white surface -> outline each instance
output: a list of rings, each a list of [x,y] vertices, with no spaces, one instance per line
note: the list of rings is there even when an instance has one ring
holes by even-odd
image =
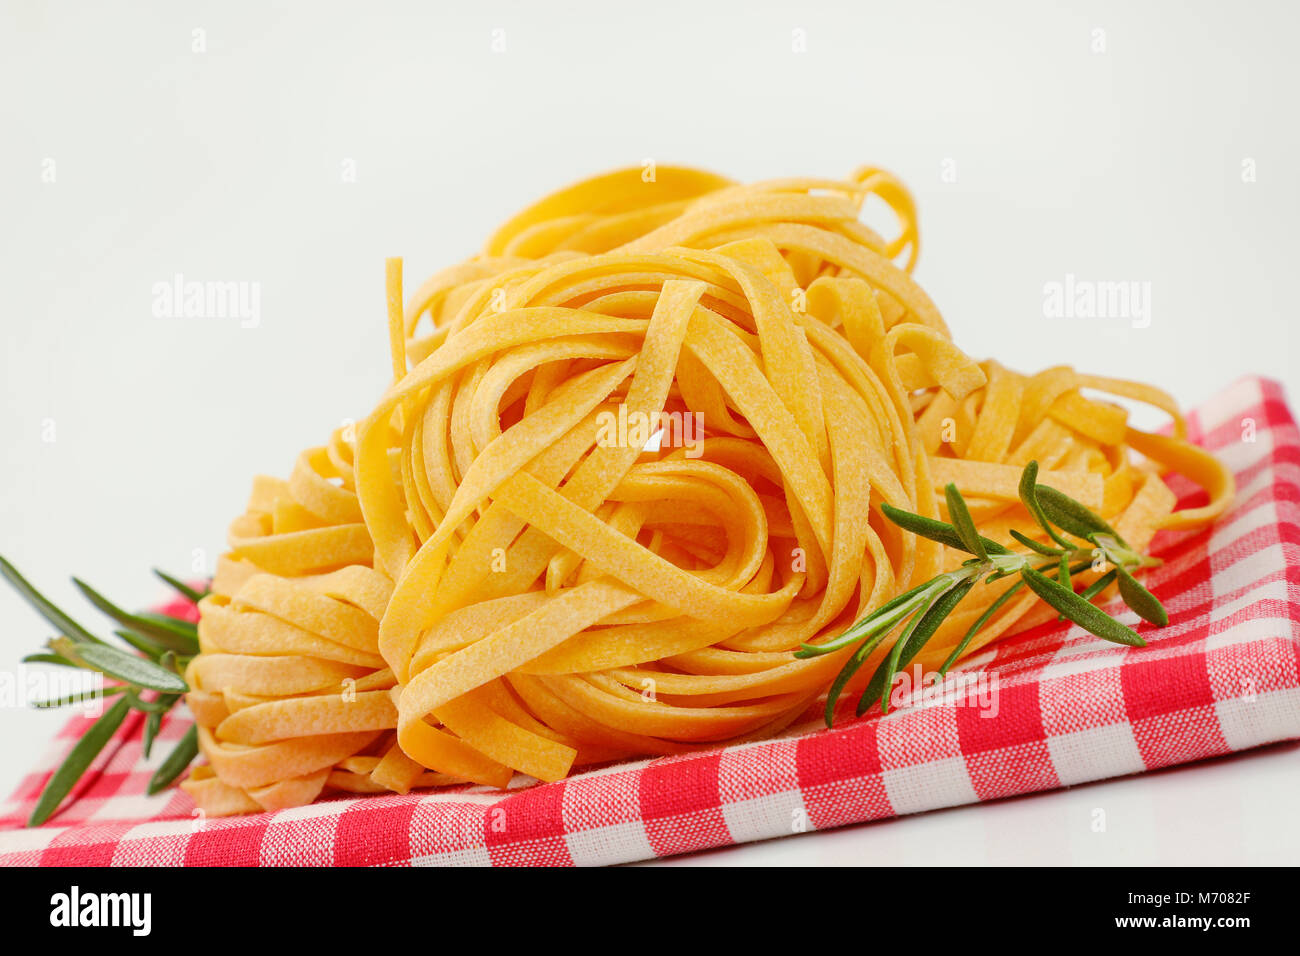
[[[1294,121],[1296,6],[1191,3],[1091,4],[1086,13],[1043,4],[572,3],[347,5],[162,2],[150,4],[6,4],[0,14],[0,247],[5,408],[0,436],[0,549],[59,601],[76,606],[66,575],[77,572],[128,605],[158,598],[148,567],[187,571],[197,550],[210,563],[256,471],[286,474],[296,452],[371,406],[386,380],[381,258],[404,254],[408,284],[472,252],[498,222],[547,190],[590,173],[649,160],[703,164],[744,180],[794,174],[841,175],[867,161],[899,172],[918,196],[924,245],[918,274],[964,347],[1027,370],[1058,363],[1156,381],[1190,406],[1249,371],[1282,378],[1296,395],[1294,303],[1287,294],[1296,263],[1300,130]],[[1295,786],[1295,750],[1276,750],[1204,768],[731,851],[714,861],[805,862],[862,851],[911,858],[911,846],[990,845],[987,859],[1068,862],[1080,851],[1072,839],[1016,839],[1030,820],[1064,819],[1084,801],[1126,801],[1135,789],[1151,802],[1127,860],[1163,863],[1205,832],[1210,808],[1244,861],[1272,858],[1278,848],[1231,835],[1291,826],[1285,807]],[[1043,285],[1066,278],[1151,282],[1152,323],[1044,319]],[[261,321],[156,319],[151,313],[153,285],[175,276],[261,283]],[[8,790],[63,717],[0,709],[0,789]],[[42,625],[6,591],[0,594],[4,668],[47,636]],[[1200,798],[1201,780],[1214,780],[1217,799]]]

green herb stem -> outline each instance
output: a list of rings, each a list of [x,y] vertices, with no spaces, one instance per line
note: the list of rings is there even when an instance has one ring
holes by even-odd
[[[1051,543],[1043,544],[1013,529],[1010,536],[1029,550],[1020,554],[979,534],[961,492],[951,483],[944,488],[949,523],[882,504],[883,515],[906,531],[972,555],[962,566],[931,579],[890,600],[829,641],[803,644],[794,656],[801,659],[839,651],[858,644],[829,689],[825,709],[826,724],[831,726],[837,699],[871,653],[897,628],[903,628],[865,688],[856,710],[860,716],[877,700],[885,714],[889,709],[889,692],[896,674],[924,647],[945,620],[982,577],[987,585],[1012,575],[1020,578],[991,602],[947,656],[937,675],[940,681],[999,610],[1026,588],[1067,618],[1104,640],[1136,647],[1145,646],[1145,640],[1133,630],[1089,602],[1117,580],[1125,603],[1152,625],[1165,626],[1169,617],[1157,598],[1131,574],[1134,569],[1157,565],[1159,560],[1135,552],[1105,520],[1060,491],[1037,483],[1038,463],[1031,460],[1022,471],[1018,494],[1027,512],[1039,524]],[[1100,577],[1077,594],[1074,590],[1075,576],[1094,568],[1100,560]]]

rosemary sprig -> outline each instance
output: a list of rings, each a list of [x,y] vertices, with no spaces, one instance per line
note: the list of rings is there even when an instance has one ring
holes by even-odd
[[[1158,565],[1159,560],[1135,552],[1107,522],[1079,502],[1056,489],[1037,483],[1038,463],[1032,460],[1024,469],[1019,487],[1021,502],[1049,539],[1045,544],[1014,530],[1010,535],[1029,550],[1020,554],[978,534],[963,496],[952,483],[944,489],[950,522],[944,522],[882,504],[882,514],[905,530],[973,555],[958,568],[944,573],[900,595],[868,614],[839,636],[818,644],[804,643],[794,656],[801,658],[820,656],[858,644],[830,688],[824,714],[827,726],[832,726],[838,697],[872,652],[897,628],[903,628],[885,659],[877,666],[855,709],[859,716],[879,701],[882,712],[888,713],[890,692],[896,673],[905,668],[981,578],[988,583],[1016,575],[1020,578],[990,604],[953,648],[936,674],[941,681],[979,632],[1006,603],[1027,588],[1065,618],[1108,641],[1140,648],[1146,642],[1132,630],[1090,602],[1116,581],[1123,601],[1145,620],[1159,627],[1168,623],[1168,615],[1158,600],[1131,574],[1134,569]],[[1077,594],[1073,587],[1073,576],[1093,568],[1099,559],[1111,568]]]
[[[148,757],[164,716],[190,688],[181,675],[199,648],[196,625],[180,618],[149,612],[132,615],[77,578],[72,581],[90,603],[121,627],[112,632],[135,652],[125,650],[97,637],[37,591],[6,558],[0,557],[0,575],[58,632],[46,642],[46,650],[23,657],[23,662],[80,668],[96,672],[117,683],[33,705],[39,708],[63,707],[117,694],[117,699],[82,736],[46,784],[28,821],[30,827],[44,823],[63,801],[133,709],[145,713],[144,752]],[[151,795],[167,787],[186,769],[197,753],[197,737],[193,726],[154,773],[147,790]],[[195,604],[206,595],[155,569],[155,574],[185,599]]]

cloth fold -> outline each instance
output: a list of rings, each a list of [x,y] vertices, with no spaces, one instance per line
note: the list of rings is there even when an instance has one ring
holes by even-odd
[[[827,729],[809,723],[772,740],[602,768],[551,784],[518,785],[505,793],[479,788],[327,800],[307,807],[235,818],[205,819],[179,790],[146,798],[147,779],[189,724],[184,712],[168,715],[151,758],[142,757],[142,715],[133,712],[60,812],[41,828],[22,828],[42,786],[92,718],[73,717],[42,767],[30,773],[0,812],[0,862],[9,865],[237,865],[610,864],[670,855],[1066,786],[1185,763],[1300,736],[1300,435],[1277,382],[1248,377],[1234,384],[1189,417],[1190,437],[1223,458],[1235,474],[1239,494],[1231,511],[1212,528],[1196,535],[1160,533],[1151,549],[1166,562],[1144,579],[1169,610],[1170,625],[1154,629],[1117,604],[1107,608],[1145,636],[1150,646],[1138,650],[1105,643],[1068,622],[1047,624],[994,644],[932,690],[909,675],[895,694],[901,708]],[[1197,490],[1170,479],[1183,504],[1196,504]]]

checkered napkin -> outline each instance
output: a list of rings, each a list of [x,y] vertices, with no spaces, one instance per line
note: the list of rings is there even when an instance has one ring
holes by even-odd
[[[1051,623],[996,644],[956,673],[943,693],[917,697],[903,709],[823,729],[806,725],[778,739],[674,757],[615,765],[551,784],[519,782],[506,794],[475,786],[444,792],[337,799],[276,813],[205,821],[178,789],[149,799],[143,795],[150,774],[189,722],[180,714],[166,723],[151,759],[142,758],[141,715],[134,712],[85,778],[72,801],[43,828],[21,828],[47,777],[91,718],[77,717],[60,734],[59,746],[0,811],[0,862],[11,864],[323,865],[412,864],[608,864],[675,854],[1066,786],[1207,758],[1300,736],[1300,436],[1277,383],[1248,378],[1227,389],[1191,418],[1192,437],[1218,454],[1235,471],[1239,496],[1232,511],[1208,533],[1158,536],[1152,549],[1167,561],[1147,579],[1170,613],[1169,627],[1151,629],[1117,604],[1109,609],[1144,634],[1151,646],[1133,649],[1100,641],[1073,625]],[[1197,504],[1195,488],[1177,484],[1185,504]]]

